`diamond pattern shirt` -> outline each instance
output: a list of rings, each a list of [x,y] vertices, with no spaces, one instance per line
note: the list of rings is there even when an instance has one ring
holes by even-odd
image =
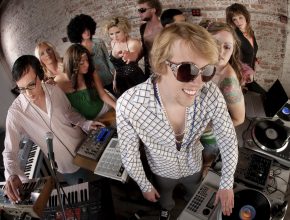
[[[217,86],[211,82],[205,83],[201,90],[197,94],[194,103],[188,108],[186,132],[179,152],[176,147],[174,133],[159,103],[154,87],[153,79],[149,78],[148,80],[126,91],[117,101],[116,113],[117,117],[117,127],[122,161],[130,177],[136,181],[143,193],[152,190],[152,185],[146,177],[140,158],[139,145],[139,139],[141,139],[145,146],[145,151],[149,165],[153,173],[160,176],[168,178],[177,179],[188,176],[200,171],[202,166],[202,152],[203,148],[199,140],[209,122],[212,121],[214,131],[221,154],[223,163],[222,173],[220,185],[220,189],[231,189],[233,185],[234,175],[238,157],[238,148],[235,130],[228,112],[224,98]]]

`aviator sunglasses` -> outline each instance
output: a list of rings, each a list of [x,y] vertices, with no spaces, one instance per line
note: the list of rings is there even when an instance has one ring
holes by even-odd
[[[151,8],[141,8],[137,9],[139,13],[143,13],[147,11],[149,9],[153,9]]]
[[[184,62],[177,64],[167,60],[165,62],[171,69],[174,75],[178,81],[183,82],[189,82],[195,80],[198,76],[200,72],[202,79],[203,82],[207,82],[211,80],[215,74],[216,69],[214,65],[213,64],[209,64],[201,68],[198,68],[194,63],[188,62]]]

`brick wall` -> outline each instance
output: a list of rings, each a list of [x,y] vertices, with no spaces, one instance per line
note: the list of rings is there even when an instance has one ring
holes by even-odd
[[[66,36],[66,26],[71,18],[78,14],[83,13],[91,15],[98,22],[98,27],[96,35],[104,39],[108,42],[109,40],[100,27],[103,20],[112,15],[127,15],[133,26],[133,36],[139,37],[138,27],[140,23],[136,9],[136,0],[62,0],[64,1],[52,0],[48,1],[44,0],[33,1],[31,0],[10,0],[2,11],[0,23],[1,31],[1,45],[5,57],[10,67],[17,57],[23,54],[33,54],[36,42],[42,40],[47,40],[56,45],[61,55],[70,44],[63,43],[61,39]],[[197,23],[203,18],[209,18],[224,21],[225,15],[225,8],[236,1],[242,3],[247,7],[251,13],[253,26],[259,46],[258,57],[261,61],[260,66],[257,71],[256,78],[261,85],[267,89],[278,78],[289,79],[290,71],[290,62],[284,57],[287,57],[290,49],[290,43],[287,39],[288,31],[288,26],[279,20],[279,15],[287,15],[289,6],[286,0],[278,0],[274,1],[266,0],[242,0],[238,1],[224,0],[194,0],[162,0],[164,8],[176,7],[183,9],[190,22]],[[191,17],[191,8],[200,8],[202,17]]]
[[[290,52],[290,36],[289,38],[290,22],[289,24],[288,22],[286,31],[287,33],[287,40],[285,48],[285,53],[283,65],[283,70],[281,78],[280,78],[284,88],[285,89],[289,99],[290,97],[290,58],[289,60]],[[290,1],[288,4],[288,9],[290,8]],[[290,16],[290,12],[288,11],[288,17]]]

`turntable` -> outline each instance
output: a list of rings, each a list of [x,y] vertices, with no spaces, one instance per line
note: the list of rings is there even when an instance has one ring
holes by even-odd
[[[281,164],[287,167],[290,167],[290,145],[289,141],[290,133],[290,128],[286,127],[281,120],[277,119],[277,120],[273,119],[263,118],[256,118],[250,123],[249,127],[245,132],[243,136],[244,143],[243,146],[271,157]]]
[[[239,220],[237,219],[246,220],[259,219],[263,220],[270,219],[271,215],[271,207],[270,202],[264,194],[256,190],[252,189],[242,189],[237,191],[236,191],[234,195],[235,199],[235,205],[233,209],[232,214],[229,216],[224,216],[221,211],[221,209],[220,208],[218,213],[219,218],[220,216],[222,217],[217,219],[227,220]]]
[[[253,189],[243,188],[243,186],[237,186],[234,193],[235,204],[231,215],[227,216],[223,215],[220,206],[216,208],[215,217],[216,220],[283,220],[285,216],[288,207],[288,203],[286,201],[281,203],[281,201],[266,198],[266,195],[259,191]],[[212,220],[214,219],[212,215]]]
[[[182,220],[249,220],[270,220],[284,219],[287,209],[287,203],[279,199],[271,197],[266,195],[260,191],[243,186],[245,185],[234,183],[235,203],[233,211],[230,216],[223,216],[220,204],[216,206],[213,205],[218,188],[220,177],[219,175],[211,171],[210,170],[208,174],[197,190],[195,194],[177,219]]]

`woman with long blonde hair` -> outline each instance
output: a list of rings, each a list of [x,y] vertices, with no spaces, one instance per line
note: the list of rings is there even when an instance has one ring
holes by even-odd
[[[111,39],[111,46],[112,50],[110,54],[110,59],[114,66],[116,70],[114,81],[114,87],[117,94],[119,96],[128,89],[140,83],[144,82],[147,78],[140,67],[138,65],[138,60],[142,51],[142,46],[140,40],[132,38],[129,34],[131,27],[127,18],[120,16],[114,17],[108,20],[105,25],[105,30],[109,35]]]
[[[39,59],[45,74],[44,81],[51,80],[63,73],[63,68],[62,59],[59,55],[54,45],[47,41],[41,41],[36,45],[35,50],[35,56]]]

